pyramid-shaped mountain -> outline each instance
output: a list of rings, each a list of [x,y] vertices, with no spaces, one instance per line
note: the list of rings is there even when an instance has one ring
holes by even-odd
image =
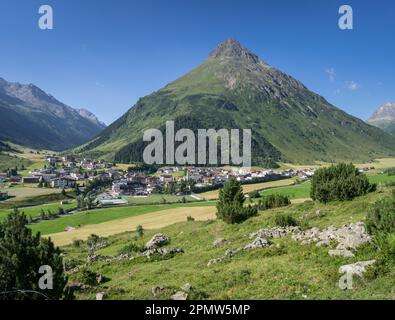
[[[84,153],[121,162],[141,161],[144,146],[142,139],[145,130],[151,128],[164,128],[165,121],[175,120],[176,128],[205,129],[213,128],[217,129],[248,128],[252,129],[252,160],[254,164],[267,165],[279,161],[285,161],[297,163],[311,163],[315,161],[363,161],[395,154],[395,140],[391,135],[371,126],[331,105],[322,97],[310,91],[299,81],[267,64],[235,40],[228,39],[217,47],[202,64],[184,76],[152,94],[140,99],[128,112],[107,128],[96,139],[78,149]]]

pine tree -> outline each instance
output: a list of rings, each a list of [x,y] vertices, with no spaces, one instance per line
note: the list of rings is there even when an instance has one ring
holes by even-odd
[[[67,278],[64,274],[62,258],[60,249],[55,247],[50,239],[41,238],[40,233],[33,235],[31,229],[26,227],[27,221],[26,216],[18,211],[18,209],[14,209],[3,222],[0,223],[0,292],[5,292],[9,290],[10,294],[0,295],[0,299],[15,299],[19,300],[28,299],[43,299],[44,295],[56,299],[73,298],[67,286]],[[43,275],[39,273],[39,268],[45,265],[50,266],[53,273],[53,290],[41,290],[39,287],[39,280]],[[20,291],[32,290],[38,293],[33,293],[27,294]]]

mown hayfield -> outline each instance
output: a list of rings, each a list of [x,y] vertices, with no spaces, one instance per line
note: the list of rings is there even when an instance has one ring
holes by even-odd
[[[292,185],[295,181],[297,179],[293,178],[289,178],[291,179],[286,179],[261,183],[255,184],[247,184],[242,186],[243,188],[244,193],[248,193],[256,190],[260,190],[264,189],[273,188]],[[219,190],[215,190],[206,192],[202,193],[196,195],[203,199],[213,200],[218,199],[219,195]]]
[[[3,190],[7,191],[10,197],[12,197],[5,201],[6,202],[13,202],[39,196],[54,194],[58,194],[62,191],[59,189],[40,188],[33,186],[16,186],[18,187],[14,187],[8,188]]]
[[[202,203],[179,204],[157,205],[128,206],[111,208],[98,209],[80,212],[72,215],[64,216],[53,220],[43,221],[29,226],[35,232],[40,232],[44,235],[54,233],[63,232],[65,228],[69,226],[79,228],[89,225],[94,225],[114,220],[116,220],[143,215],[145,214],[157,212],[169,209],[169,210],[181,207],[206,207],[215,206],[215,203],[206,202]]]
[[[86,240],[91,234],[95,234],[104,237],[129,231],[134,231],[139,224],[145,229],[157,229],[176,223],[186,221],[188,216],[192,217],[198,221],[214,219],[216,210],[215,207],[181,207],[143,214],[138,215],[123,219],[114,220],[98,224],[88,225],[82,227],[71,231],[46,235],[53,240],[55,244],[59,246],[66,245],[72,242],[73,239],[79,239]]]

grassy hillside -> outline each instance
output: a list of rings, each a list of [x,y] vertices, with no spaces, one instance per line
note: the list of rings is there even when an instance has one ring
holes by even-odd
[[[190,283],[193,289],[188,298],[195,299],[395,299],[394,289],[395,283],[395,268],[376,278],[362,281],[355,277],[353,290],[342,291],[338,286],[339,276],[338,269],[342,265],[358,261],[374,259],[377,254],[370,244],[359,247],[354,258],[330,257],[327,248],[308,245],[303,246],[288,237],[273,240],[276,246],[239,253],[235,256],[211,267],[206,266],[209,260],[224,255],[225,249],[234,249],[251,242],[244,236],[265,227],[274,225],[274,216],[279,213],[288,214],[299,220],[306,227],[318,227],[339,226],[364,219],[369,205],[390,192],[387,188],[384,192],[376,192],[349,202],[334,203],[326,205],[310,202],[262,212],[257,216],[239,225],[227,225],[218,220],[181,222],[161,229],[147,231],[142,239],[135,240],[133,231],[108,238],[110,245],[95,252],[107,256],[117,256],[124,246],[131,243],[144,244],[158,231],[167,235],[171,238],[168,248],[181,248],[185,251],[165,260],[158,258],[151,259],[139,258],[132,260],[105,262],[95,262],[87,266],[89,270],[102,274],[111,280],[98,286],[78,293],[78,299],[95,299],[96,292],[104,292],[107,299],[152,299],[151,289],[156,286],[167,288],[157,299],[168,299],[171,294],[186,283]],[[72,246],[64,247],[68,259],[78,259],[83,263],[88,255],[85,245],[78,248]],[[213,241],[220,238],[229,240],[224,247],[218,248],[213,247]],[[79,281],[80,273],[70,274],[70,282]],[[318,210],[322,213],[319,217],[305,218]]]

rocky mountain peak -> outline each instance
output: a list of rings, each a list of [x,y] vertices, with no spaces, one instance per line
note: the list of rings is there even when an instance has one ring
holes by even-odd
[[[387,102],[389,103],[385,103],[383,106],[379,107],[369,120],[369,121],[384,120],[395,120],[395,102]]]
[[[248,49],[242,45],[236,39],[230,38],[219,44],[216,48],[209,56],[209,58],[214,59],[218,59],[223,60],[227,59],[242,60],[246,60],[250,62],[256,63],[260,62],[258,56],[254,54]]]

